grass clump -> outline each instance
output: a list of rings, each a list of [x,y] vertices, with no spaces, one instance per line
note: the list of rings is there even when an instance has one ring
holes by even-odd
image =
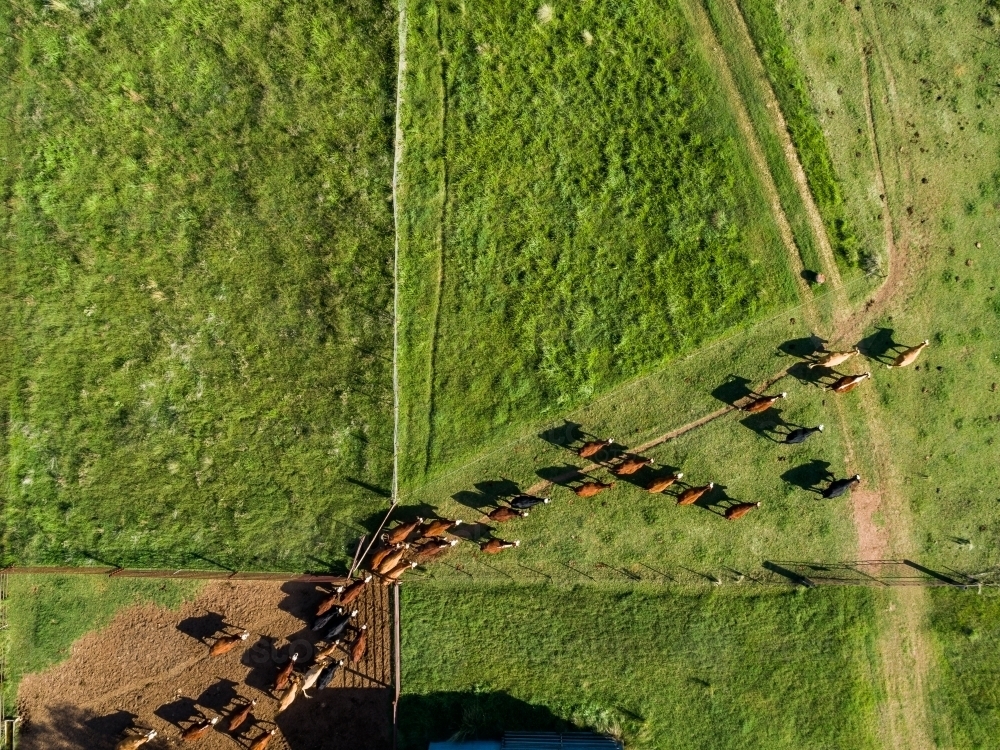
[[[87,556],[130,565],[197,566],[199,557],[239,568],[295,569],[338,560],[355,529],[336,521],[363,518],[386,503],[377,488],[387,486],[391,462],[391,262],[393,245],[390,194],[395,17],[391,4],[241,2],[209,6],[193,1],[46,3],[17,0],[0,8],[6,85],[0,97],[3,268],[0,297],[7,312],[0,411],[3,417],[2,558],[9,562],[80,562]]]
[[[868,589],[824,589],[791,593],[751,593],[723,591],[700,595],[649,588],[506,586],[440,588],[426,585],[404,587],[402,607],[404,669],[400,707],[400,748],[425,748],[428,741],[457,737],[496,738],[502,730],[558,730],[588,728],[617,734],[632,748],[768,748],[874,748],[875,689],[869,663],[873,648],[873,595]]]

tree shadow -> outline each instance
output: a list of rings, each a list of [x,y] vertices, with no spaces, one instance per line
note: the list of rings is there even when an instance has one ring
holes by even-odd
[[[778,346],[778,350],[784,354],[800,358],[806,360],[812,360],[817,352],[822,350],[827,341],[814,333],[808,337],[799,338],[787,340]]]
[[[229,626],[222,614],[208,611],[206,614],[181,620],[177,625],[177,630],[209,646],[210,639],[226,631]]]
[[[154,710],[156,716],[182,730],[189,724],[195,721],[201,721],[207,718],[199,708],[195,700],[188,697],[181,697]]]
[[[557,447],[569,449],[572,444],[583,441],[588,434],[583,431],[580,423],[564,420],[563,424],[548,429],[538,434],[539,438]]]
[[[217,682],[203,691],[196,701],[198,705],[211,710],[219,714],[234,701],[238,694],[236,690],[237,683],[227,679],[220,678]]]
[[[783,473],[781,477],[784,481],[806,491],[821,494],[822,490],[820,485],[835,478],[829,469],[830,463],[817,459],[813,459],[807,463],[792,468]]]
[[[731,374],[725,382],[713,389],[711,395],[718,400],[730,406],[734,406],[739,402],[753,395],[753,391],[751,388],[751,381],[743,377]]]
[[[862,355],[870,359],[887,364],[891,363],[893,359],[888,353],[902,346],[894,341],[894,329],[878,327],[875,332],[859,341],[856,346]]]
[[[741,424],[749,429],[759,436],[776,443],[784,443],[783,437],[795,426],[785,421],[781,416],[781,409],[773,408],[765,412],[749,415],[740,420]]]

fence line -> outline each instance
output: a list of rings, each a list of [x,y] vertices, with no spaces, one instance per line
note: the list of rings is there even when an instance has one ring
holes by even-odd
[[[11,566],[0,571],[1,575],[101,575],[107,577],[215,580],[296,582],[315,583],[344,583],[348,578],[343,575],[298,573],[290,572],[245,572],[191,569],[136,569],[108,566],[67,567],[63,566]]]

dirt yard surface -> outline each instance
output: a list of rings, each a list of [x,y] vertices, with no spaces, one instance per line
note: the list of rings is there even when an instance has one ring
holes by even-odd
[[[245,748],[275,725],[279,729],[268,750],[380,750],[391,746],[391,620],[388,590],[371,584],[355,605],[359,609],[356,625],[368,624],[368,652],[357,666],[348,661],[327,690],[310,690],[311,700],[300,696],[288,710],[277,716],[278,700],[269,689],[277,672],[294,651],[299,654],[298,664],[310,664],[318,638],[310,628],[316,605],[326,594],[321,585],[294,583],[222,582],[209,584],[195,601],[175,612],[148,605],[121,611],[107,628],[86,635],[74,644],[70,659],[45,672],[24,677],[19,694],[24,725],[19,746],[23,750],[112,750],[120,739],[152,727],[160,736],[143,747],[155,750],[189,745],[180,741],[180,731],[199,721],[220,716],[219,724],[194,746],[208,750]],[[250,639],[222,657],[208,658],[209,645],[223,632],[238,633],[243,627],[251,632]],[[253,698],[258,701],[250,719],[233,734],[225,728],[229,715]]]

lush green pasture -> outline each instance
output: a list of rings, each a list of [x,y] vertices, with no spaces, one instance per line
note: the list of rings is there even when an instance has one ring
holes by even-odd
[[[391,464],[391,269],[393,244],[390,196],[396,28],[391,3],[251,3],[151,2],[51,3],[16,0],[0,7],[0,35],[5,82],[0,98],[2,264],[0,289],[5,315],[0,413],[3,420],[3,559],[79,563],[88,555],[113,562],[164,566],[206,564],[199,555],[233,567],[317,568],[342,558],[358,521],[384,505]]]
[[[448,738],[458,732],[466,736],[495,736],[503,729],[556,729],[570,725],[620,733],[629,748],[794,748],[873,747],[876,693],[871,674],[873,594],[865,589],[755,593],[727,590],[698,594],[648,588],[511,586],[441,588],[425,585],[403,586],[403,695],[400,705],[401,748],[424,748],[428,740]]]
[[[65,576],[16,576],[8,576],[8,597],[7,606],[9,627],[1,636],[5,639],[7,671],[4,676],[5,701],[8,706],[13,705],[18,683],[23,675],[39,672],[68,657],[72,643],[88,632],[105,627],[120,609],[137,604],[150,603],[166,607],[176,607],[193,597],[202,584],[191,581],[133,580],[100,576],[69,575]]]
[[[526,423],[555,414],[795,299],[785,253],[727,105],[676,4],[648,2],[557,4],[548,10],[509,1],[465,6],[414,0],[410,6],[402,204],[401,349],[403,396],[403,480],[411,485]]]

